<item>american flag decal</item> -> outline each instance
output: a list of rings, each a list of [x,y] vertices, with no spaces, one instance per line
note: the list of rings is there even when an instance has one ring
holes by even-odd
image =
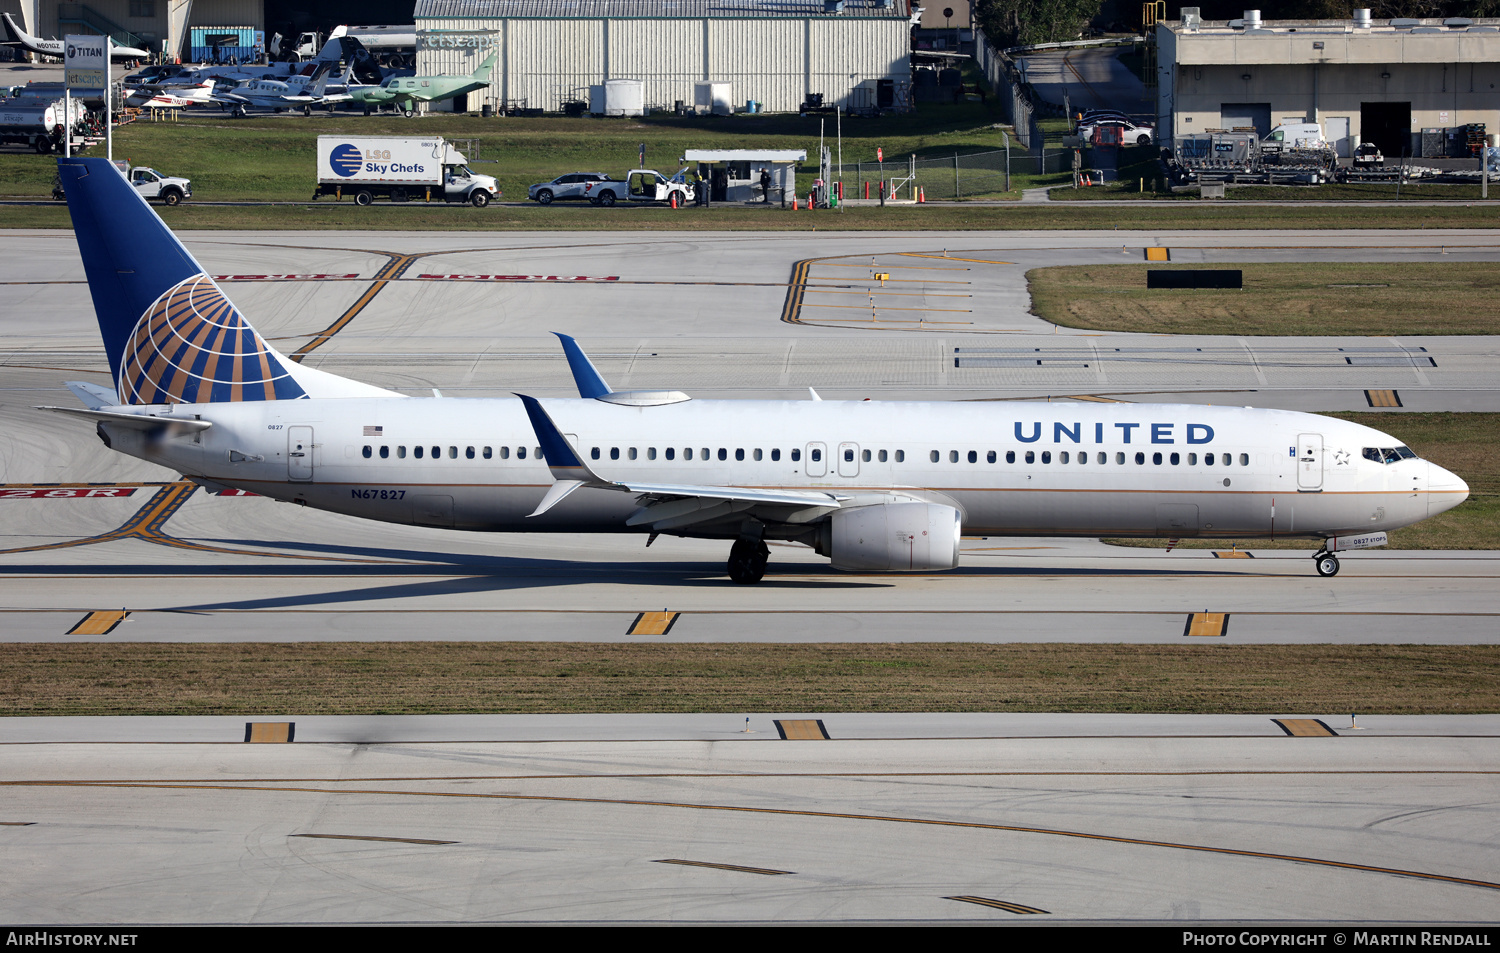
[[[365,425],[363,428],[363,436],[370,437],[375,437],[382,436],[383,432],[383,426],[375,426]]]

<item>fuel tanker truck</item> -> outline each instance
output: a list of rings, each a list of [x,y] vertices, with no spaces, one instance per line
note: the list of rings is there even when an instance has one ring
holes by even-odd
[[[0,143],[28,145],[38,153],[43,154],[62,150],[65,134],[65,103],[61,100],[50,102],[32,99],[7,99],[0,102]]]

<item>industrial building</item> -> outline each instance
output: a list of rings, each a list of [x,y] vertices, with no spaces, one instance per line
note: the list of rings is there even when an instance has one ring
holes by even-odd
[[[1183,7],[1181,20],[1158,22],[1155,33],[1158,68],[1158,127],[1178,136],[1210,130],[1253,126],[1262,136],[1279,123],[1318,122],[1339,156],[1348,156],[1359,142],[1374,142],[1387,157],[1475,156],[1485,133],[1498,131],[1500,118],[1500,19],[1371,19],[1368,10],[1356,10],[1349,21],[1264,21],[1251,9],[1242,20],[1203,22],[1193,7]]]
[[[741,109],[752,102],[765,111],[796,111],[811,97],[851,110],[903,108],[910,103],[911,0],[418,0],[414,16],[418,30],[417,69],[420,74],[470,73],[490,51],[500,55],[488,92],[470,93],[464,106],[472,110],[486,105],[562,111],[568,103],[588,103],[590,88],[621,80],[639,81],[646,110],[693,108],[696,83],[728,84],[730,99]]]

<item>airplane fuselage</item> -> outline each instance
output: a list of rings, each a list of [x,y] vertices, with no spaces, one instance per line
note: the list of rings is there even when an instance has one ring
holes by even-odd
[[[546,408],[582,459],[603,478],[625,482],[824,490],[848,504],[895,495],[956,507],[964,534],[1191,537],[1329,536],[1396,529],[1460,503],[1468,489],[1444,470],[1411,455],[1391,458],[1400,441],[1359,424],[1303,413],[1194,405],[1129,404],[695,400],[635,408],[590,399],[546,400]],[[137,408],[135,412],[212,421],[209,430],[156,440],[104,423],[111,446],[202,480],[374,520],[498,532],[647,532],[651,525],[626,525],[640,507],[632,494],[586,487],[539,516],[528,517],[553,482],[521,403],[513,399],[381,398],[190,404]],[[826,510],[788,505],[766,536],[796,539]],[[733,538],[739,525],[733,515],[677,529],[682,535]]]

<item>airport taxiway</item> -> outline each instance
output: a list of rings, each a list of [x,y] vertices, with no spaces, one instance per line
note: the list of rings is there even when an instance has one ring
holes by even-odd
[[[1161,553],[1066,540],[969,539],[959,572],[913,576],[838,574],[803,547],[776,546],[766,583],[744,590],[723,581],[723,544],[665,538],[646,550],[642,538],[494,536],[367,523],[246,496],[217,496],[181,483],[177,475],[102,448],[86,423],[34,410],[36,404],[73,404],[61,380],[109,381],[71,232],[10,233],[12,252],[0,265],[0,292],[7,296],[0,364],[0,595],[7,639],[171,639],[633,638],[631,621],[643,610],[683,613],[665,638],[681,640],[1177,640],[1192,612],[1231,612],[1227,640],[1490,642],[1500,608],[1494,558],[1474,553],[1348,553],[1340,577],[1320,580],[1305,555],[1283,551]],[[826,397],[993,399],[1035,397],[1235,403],[1314,411],[1365,408],[1387,391],[1407,410],[1500,410],[1500,337],[1270,338],[1104,334],[1057,328],[1030,314],[1024,272],[1038,265],[1140,261],[1147,247],[1167,248],[1173,261],[1500,261],[1500,242],[1490,230],[1328,232],[1136,232],[537,234],[211,232],[184,238],[263,334],[311,365],[419,396],[571,395],[572,383],[551,330],[577,335],[615,388],[677,388],[699,396],[799,397],[812,385]],[[122,609],[133,613],[107,635],[68,635],[85,612]]]
[[[0,719],[0,767],[5,791],[0,859],[11,873],[0,916],[13,923],[855,922],[962,923],[1282,921],[1487,923],[1500,918],[1495,809],[1496,718],[1413,718],[1281,717],[748,714],[736,715],[295,719],[294,743],[244,744],[244,719]]]

